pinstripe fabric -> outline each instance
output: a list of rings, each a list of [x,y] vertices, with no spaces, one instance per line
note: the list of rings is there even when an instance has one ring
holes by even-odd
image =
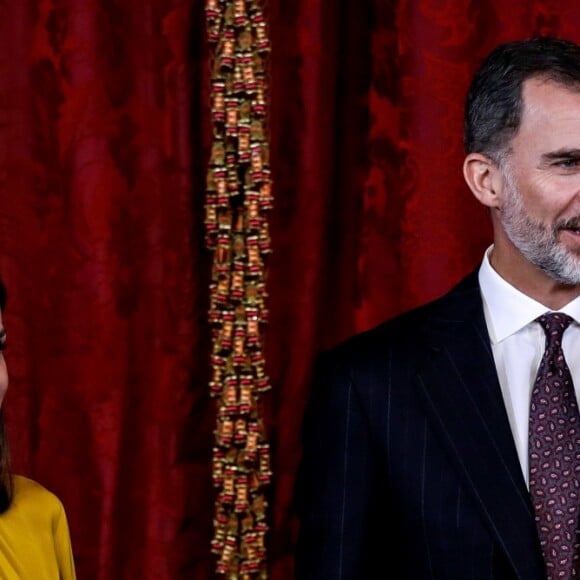
[[[540,580],[545,575],[529,497],[521,473],[488,343],[476,275],[472,275],[445,298],[354,338],[321,357],[305,419],[303,434],[303,458],[298,478],[296,500],[300,518],[300,530],[296,562],[297,580],[388,578],[439,579]]]

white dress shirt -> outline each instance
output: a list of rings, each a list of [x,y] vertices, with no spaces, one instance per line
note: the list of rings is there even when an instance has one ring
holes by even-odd
[[[479,280],[483,301],[484,313],[498,376],[510,424],[525,480],[528,484],[528,424],[531,393],[541,358],[545,348],[545,334],[541,326],[534,320],[539,316],[551,310],[518,290],[501,277],[491,266],[488,256],[491,246],[485,253],[479,272]],[[580,297],[577,297],[559,310],[576,320],[565,331],[562,341],[562,348],[573,378],[578,401],[580,392],[580,323]]]

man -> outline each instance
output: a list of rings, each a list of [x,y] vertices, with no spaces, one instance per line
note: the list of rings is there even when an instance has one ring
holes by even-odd
[[[578,577],[578,533],[580,453],[579,416],[576,400],[580,374],[580,47],[567,41],[545,38],[502,44],[489,55],[471,84],[466,104],[464,177],[471,191],[490,212],[495,237],[479,268],[444,297],[396,318],[337,347],[321,360],[304,424],[303,453],[297,488],[300,530],[296,561],[297,580],[389,578],[432,579],[534,579]]]

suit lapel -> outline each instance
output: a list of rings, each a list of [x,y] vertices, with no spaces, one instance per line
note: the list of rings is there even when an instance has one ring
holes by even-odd
[[[450,455],[473,493],[485,518],[519,577],[528,580],[544,577],[543,566],[529,495],[522,475],[491,352],[484,317],[477,278],[474,273],[442,300],[422,330],[428,349],[427,362],[417,376],[417,384],[428,415],[450,451]]]

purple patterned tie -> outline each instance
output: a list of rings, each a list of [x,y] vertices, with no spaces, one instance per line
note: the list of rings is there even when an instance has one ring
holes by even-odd
[[[531,398],[529,434],[529,461],[530,491],[535,511],[535,517],[549,580],[578,577],[580,573],[579,562],[578,516],[580,507],[580,417],[571,375],[561,347],[563,333],[573,320],[565,314],[551,313],[537,318],[546,333],[546,349],[541,361]]]

